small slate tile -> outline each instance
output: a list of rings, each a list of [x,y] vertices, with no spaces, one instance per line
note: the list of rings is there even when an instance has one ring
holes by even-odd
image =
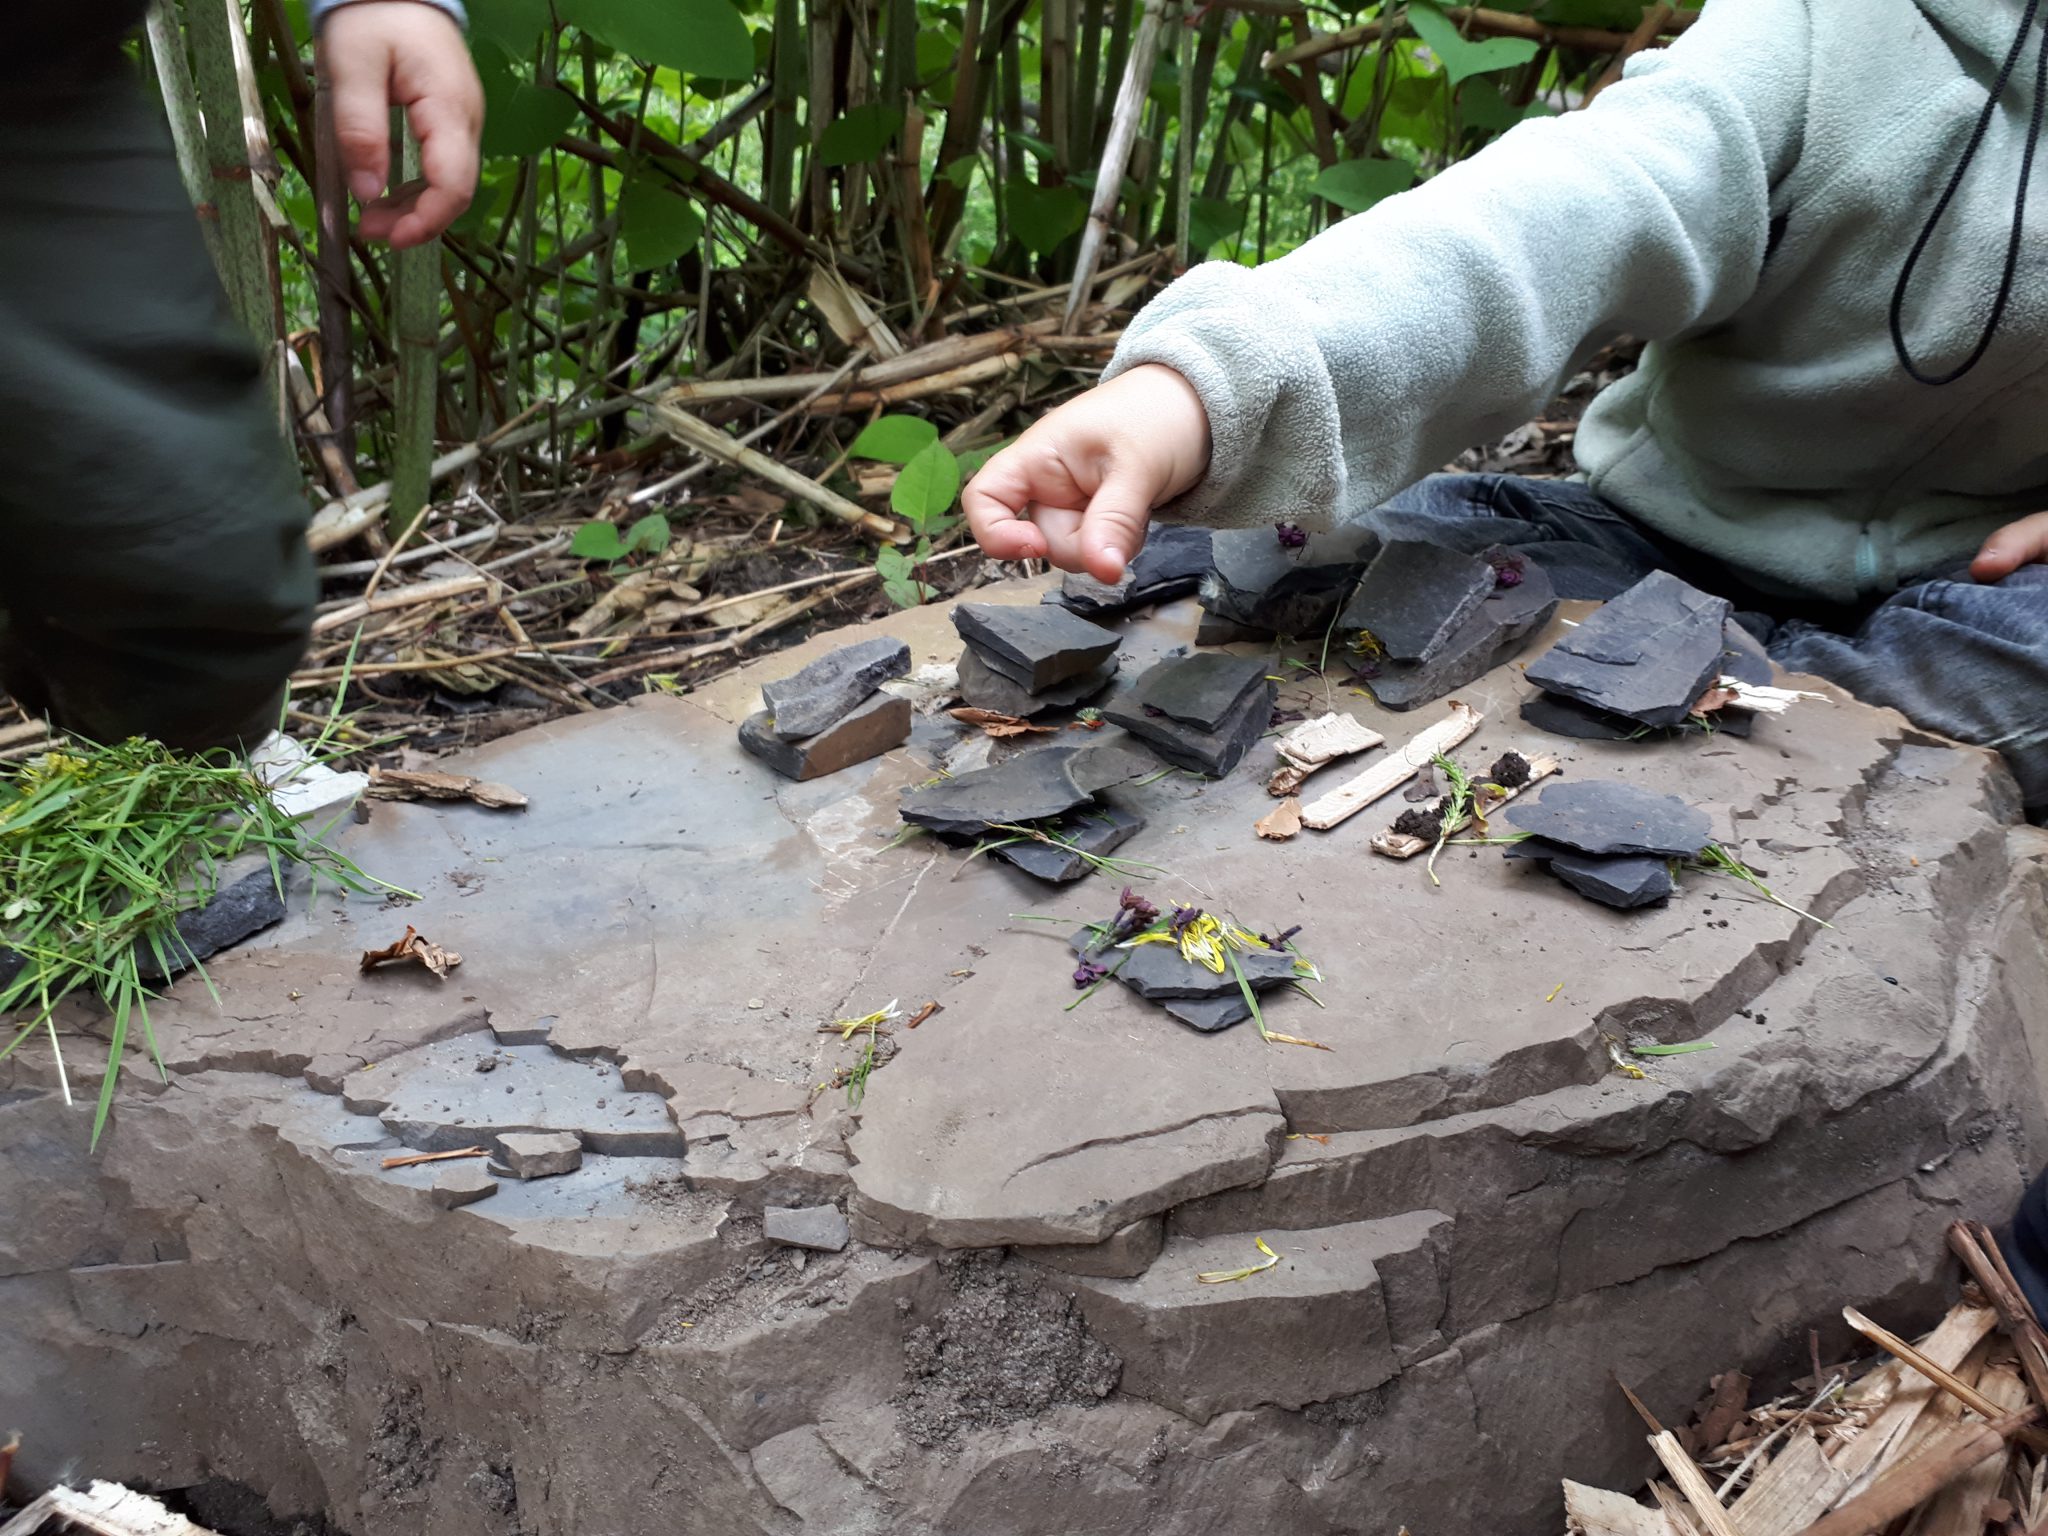
[[[1582,895],[1609,907],[1628,910],[1668,900],[1674,889],[1668,859],[1645,856],[1593,857],[1564,850],[1550,860],[1550,872]]]
[[[1503,813],[1512,825],[1579,852],[1599,856],[1646,854],[1673,857],[1693,857],[1712,835],[1708,813],[1677,798],[1616,781],[1580,780],[1548,783],[1533,802],[1525,798],[1510,804]]]
[[[485,1167],[473,1162],[464,1162],[447,1167],[436,1173],[429,1189],[429,1196],[437,1207],[451,1210],[473,1203],[499,1193],[499,1182]]]
[[[1143,608],[1194,593],[1213,565],[1212,535],[1209,529],[1155,522],[1149,527],[1147,539],[1119,582],[1110,586],[1080,572],[1066,576],[1058,592],[1047,594],[1045,601],[1059,602],[1084,618],[1103,619],[1123,616]]]
[[[1116,653],[1121,636],[1055,606],[1024,607],[964,603],[953,610],[953,623],[962,637],[993,668],[1035,692],[1092,671]]]
[[[1431,702],[1471,683],[1518,654],[1530,636],[1540,631],[1554,616],[1558,601],[1548,574],[1532,563],[1525,566],[1516,585],[1496,586],[1427,662],[1381,661],[1378,675],[1368,678],[1367,684],[1376,702],[1390,709],[1404,710]]]
[[[740,745],[784,777],[801,782],[820,777],[888,752],[909,739],[913,726],[913,707],[908,699],[885,693],[875,693],[816,736],[791,741],[773,734],[770,712],[763,710],[748,717],[739,728]]]
[[[1425,662],[1434,659],[1469,616],[1497,590],[1497,571],[1487,560],[1433,543],[1400,539],[1383,543],[1344,609],[1337,625],[1341,632],[1369,631],[1392,661]]]
[[[1377,547],[1377,537],[1361,525],[1310,534],[1305,548],[1286,549],[1271,528],[1219,531],[1212,540],[1212,569],[1201,588],[1203,607],[1219,617],[1264,633],[1304,637],[1321,634],[1335,617],[1348,591]]]
[[[1762,644],[1745,628],[1731,618],[1723,627],[1723,653],[1718,670],[1721,675],[1734,677],[1753,686],[1771,686],[1776,684],[1776,670]]]
[[[1642,738],[1650,729],[1637,721],[1596,709],[1561,695],[1540,692],[1523,701],[1518,712],[1525,722],[1551,734],[1582,740],[1621,741]]]
[[[849,1223],[836,1205],[796,1208],[769,1206],[763,1208],[763,1236],[767,1241],[802,1249],[825,1252],[839,1252],[845,1249],[850,1239]]]
[[[1144,672],[1129,695],[1118,701],[1119,709],[1157,715],[1210,732],[1234,716],[1242,700],[1268,676],[1276,664],[1270,656],[1202,653],[1165,659]]]
[[[583,1152],[581,1140],[575,1132],[506,1132],[496,1138],[502,1166],[521,1181],[572,1173],[581,1167]]]
[[[989,666],[981,653],[972,646],[964,647],[957,671],[960,696],[969,705],[1027,718],[1048,709],[1074,707],[1100,694],[1115,678],[1121,664],[1115,654],[1087,673],[1053,684],[1035,695],[1018,682]]]
[[[1651,726],[1673,726],[1683,721],[1720,668],[1730,603],[1703,593],[1665,572],[1655,572],[1606,604],[1526,667],[1529,679],[1545,689]]]
[[[1092,956],[1098,964],[1116,968],[1115,979],[1145,1000],[1155,1002],[1173,1016],[1203,1032],[1215,1032],[1251,1017],[1237,973],[1228,967],[1220,975],[1182,958],[1174,945],[1145,944],[1127,950],[1113,949]],[[1255,993],[1265,993],[1298,980],[1294,955],[1277,951],[1255,950],[1238,955],[1238,969]],[[1076,955],[1085,954],[1095,937],[1090,930],[1083,930],[1070,941]]]
[[[165,949],[173,974],[188,969],[191,962],[201,962],[283,920],[286,914],[285,903],[277,888],[276,878],[265,858],[244,858],[224,869],[214,895],[201,907],[179,914],[175,924],[180,942],[166,942]],[[144,982],[168,980],[148,946],[137,946],[139,973]],[[0,963],[0,985],[7,980],[4,963]]]
[[[769,731],[783,740],[795,741],[817,735],[866,700],[883,681],[908,675],[911,659],[908,645],[900,639],[877,637],[832,651],[789,677],[769,682],[762,690]]]
[[[1103,709],[1105,718],[1146,743],[1161,759],[1175,766],[1216,778],[1228,776],[1269,728],[1277,689],[1264,677],[1265,660],[1261,659],[1258,677],[1213,731],[1187,724],[1164,713],[1150,714],[1130,694]]]
[[[951,837],[974,838],[993,826],[1033,823],[1062,815],[1090,802],[1097,791],[1139,776],[1151,767],[1143,756],[1121,741],[1074,746],[1047,746],[1025,751],[998,764],[904,792],[900,813],[904,820]]]
[[[1117,807],[1101,806],[1072,813],[1042,827],[1048,834],[1060,838],[1064,845],[1029,840],[1008,844],[993,850],[995,855],[1038,878],[1056,884],[1070,883],[1086,877],[1094,868],[1082,853],[1105,857],[1145,827],[1145,818]]]

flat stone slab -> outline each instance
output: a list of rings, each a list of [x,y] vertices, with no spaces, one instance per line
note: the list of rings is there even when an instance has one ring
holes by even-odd
[[[1443,698],[1513,660],[1536,633],[1551,622],[1559,604],[1549,576],[1538,566],[1527,562],[1512,585],[1498,584],[1446,638],[1430,660],[1410,662],[1386,657],[1369,663],[1362,669],[1375,701],[1389,709],[1408,709]]]
[[[839,1252],[846,1247],[850,1239],[847,1220],[836,1205],[800,1208],[769,1206],[763,1210],[763,1235],[769,1242],[820,1252]]]
[[[1212,540],[1212,573],[1202,586],[1201,598],[1204,608],[1223,619],[1259,632],[1304,638],[1321,636],[1336,616],[1352,586],[1378,546],[1375,536],[1359,526],[1309,534],[1306,545],[1294,549],[1283,543],[1274,529],[1219,530]]]
[[[1706,812],[1673,795],[1658,793],[1618,779],[1582,779],[1547,783],[1533,799],[1518,799],[1502,813],[1513,826],[1552,843],[1590,856],[1651,855],[1667,858],[1691,858],[1711,839],[1711,822]]]
[[[1195,593],[1213,565],[1211,530],[1155,521],[1149,526],[1145,542],[1117,584],[1104,584],[1081,572],[1066,575],[1058,592],[1047,593],[1047,602],[1058,602],[1085,619],[1098,620],[1121,617],[1145,607]]]
[[[876,636],[839,649],[805,666],[790,677],[763,684],[767,732],[785,741],[800,741],[825,731],[870,697],[883,681],[908,675],[911,663],[910,648],[902,640]]]
[[[1148,744],[1171,764],[1214,777],[1226,776],[1270,726],[1275,692],[1266,674],[1273,663],[1269,657],[1203,653],[1162,661],[1141,676],[1134,689],[1105,707],[1103,716]]]
[[[523,1180],[558,1176],[578,1171],[584,1158],[581,1138],[573,1132],[545,1132],[541,1133],[504,1133],[497,1137],[499,1156],[512,1175]]]
[[[953,609],[954,623],[962,638],[992,668],[1034,693],[1061,682],[1092,672],[1116,654],[1120,636],[1053,605],[1024,608],[965,603]]]
[[[500,1182],[480,1163],[458,1163],[449,1165],[435,1174],[429,1193],[434,1204],[443,1209],[455,1209],[497,1195]]]
[[[1147,1001],[1158,1003],[1166,1012],[1199,1031],[1210,1034],[1253,1016],[1239,981],[1239,973],[1255,994],[1268,992],[1302,979],[1291,954],[1257,949],[1237,956],[1237,969],[1214,972],[1183,957],[1176,946],[1153,943],[1096,950],[1097,935],[1085,929],[1069,940],[1075,955],[1113,969],[1113,979]]]
[[[1139,776],[1149,765],[1125,744],[1111,741],[1074,746],[1051,745],[1022,752],[1002,762],[910,790],[902,799],[900,815],[906,821],[952,837],[975,838],[995,827],[1045,821],[1091,804],[1096,792]]]
[[[1074,707],[1098,696],[1115,679],[1121,663],[1114,655],[1096,667],[1073,678],[1049,685],[1037,694],[988,664],[973,646],[964,647],[957,667],[961,699],[970,706],[1028,718],[1049,709]]]
[[[1387,658],[1420,664],[1436,657],[1475,610],[1498,590],[1498,572],[1488,560],[1440,545],[1410,540],[1384,542],[1364,573],[1337,622],[1340,632],[1369,632]]]
[[[1146,824],[1141,816],[1112,806],[1099,805],[1041,824],[1039,828],[1058,840],[1051,843],[1030,839],[1008,843],[994,849],[994,855],[1043,881],[1065,885],[1084,878],[1097,868],[1086,855],[1103,858],[1135,836]]]
[[[1540,863],[1572,889],[1597,902],[1623,911],[1668,901],[1675,889],[1670,859],[1645,855],[1592,856],[1533,836],[1503,850],[1510,859]]]
[[[1677,725],[1685,719],[1720,669],[1731,608],[1726,600],[1709,596],[1666,572],[1655,572],[1603,606],[1527,667],[1527,678],[1547,690],[1653,727]]]
[[[909,699],[876,692],[818,733],[795,740],[778,735],[773,728],[775,717],[766,709],[749,717],[739,728],[739,744],[784,777],[801,782],[837,772],[883,754],[905,743],[912,734],[913,710]]]

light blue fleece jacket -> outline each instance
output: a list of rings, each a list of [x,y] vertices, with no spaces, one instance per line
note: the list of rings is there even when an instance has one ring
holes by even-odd
[[[311,28],[316,34],[323,18],[337,9],[354,2],[354,0],[307,0],[308,21]],[[420,0],[420,2],[432,5],[448,14],[460,25],[466,26],[466,12],[461,0]]]
[[[1885,314],[1901,265],[1957,162],[2020,20],[2020,0],[1709,0],[1702,17],[1668,49],[1644,54],[1589,109],[1521,124],[1483,152],[1254,271],[1221,261],[1198,266],[1148,305],[1125,334],[1108,374],[1152,361],[1183,372],[1207,406],[1214,441],[1207,478],[1165,513],[1223,527],[1352,519],[1455,456],[1533,417],[1592,352],[1618,335],[1648,339],[1640,369],[1596,398],[1577,435],[1577,459],[1596,490],[1660,532],[1736,567],[1763,586],[1845,602],[1966,560],[2000,522],[2048,506],[2048,188],[2040,188],[2010,307],[1984,362],[1946,388],[1914,383],[1893,355]],[[1918,267],[1903,314],[1922,371],[1938,374],[1968,355],[1997,287],[2032,103],[2035,30],[1972,169]]]

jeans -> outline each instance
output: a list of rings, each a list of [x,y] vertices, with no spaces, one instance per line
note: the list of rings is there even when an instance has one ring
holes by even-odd
[[[1788,670],[1821,676],[1871,704],[1892,707],[1926,730],[2002,753],[2019,784],[2028,815],[2038,822],[2048,813],[2048,565],[2026,566],[1997,584],[1978,584],[1967,577],[1922,580],[1862,610],[1823,607],[1758,591],[1733,570],[1644,528],[1580,482],[1495,475],[1439,475],[1402,492],[1365,519],[1384,538],[1419,538],[1473,552],[1495,544],[1521,549],[1549,575],[1562,598],[1608,600],[1658,568],[1735,604],[1737,620],[1763,641],[1772,658]]]

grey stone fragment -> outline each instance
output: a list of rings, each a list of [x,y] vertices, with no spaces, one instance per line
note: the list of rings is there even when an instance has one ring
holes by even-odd
[[[1343,610],[1337,625],[1342,632],[1369,631],[1391,660],[1425,663],[1438,655],[1468,617],[1497,589],[1497,571],[1487,560],[1436,544],[1413,540],[1395,540],[1382,545]]]
[[[1724,645],[1719,670],[1722,675],[1731,676],[1753,686],[1770,686],[1776,683],[1776,668],[1761,644],[1748,630],[1731,618],[1724,626],[1723,635]]]
[[[1720,669],[1730,605],[1662,571],[1654,572],[1597,611],[1526,668],[1529,680],[1550,691],[1654,727],[1682,723]]]
[[[1271,638],[1269,632],[1248,626],[1204,608],[1198,617],[1195,644],[1201,647],[1216,647],[1244,643],[1261,643]]]
[[[1062,815],[1088,803],[1097,791],[1142,775],[1150,766],[1144,756],[1119,740],[1077,746],[1053,745],[1022,752],[1000,763],[905,792],[900,812],[902,819],[948,836],[972,838],[994,825],[1034,823]]]
[[[528,1045],[544,1045],[549,1042],[555,1021],[552,1015],[542,1015],[521,1024],[499,1021],[495,1016],[491,1019],[490,1028],[497,1043],[501,1046]]]
[[[1260,949],[1237,955],[1237,969],[1228,967],[1220,974],[1182,958],[1176,946],[1154,943],[1087,954],[1097,936],[1085,928],[1069,941],[1074,952],[1115,971],[1115,979],[1146,1000],[1158,1003],[1171,1015],[1201,1032],[1215,1032],[1252,1017],[1237,972],[1256,994],[1288,985],[1298,979],[1292,954]]]
[[[1146,825],[1143,817],[1116,807],[1098,806],[1065,816],[1041,828],[1061,840],[1059,844],[1028,840],[1007,844],[994,850],[995,855],[1038,878],[1058,885],[1085,878],[1095,868],[1082,854],[1105,856],[1137,834]]]
[[[840,1252],[850,1240],[847,1219],[836,1205],[798,1208],[769,1206],[763,1210],[763,1235],[768,1241],[803,1249],[827,1252]]]
[[[1202,606],[1220,617],[1265,633],[1302,637],[1321,634],[1336,616],[1347,593],[1378,545],[1376,537],[1361,526],[1311,534],[1306,548],[1290,550],[1281,545],[1272,529],[1222,530],[1214,535],[1212,571],[1201,587]]]
[[[1378,675],[1367,679],[1374,699],[1384,707],[1405,710],[1440,698],[1477,680],[1487,672],[1511,660],[1532,635],[1547,625],[1557,609],[1557,598],[1549,576],[1539,567],[1529,562],[1514,586],[1498,586],[1473,610],[1430,660],[1422,662],[1381,661]]]
[[[784,739],[773,732],[773,717],[765,709],[749,716],[739,727],[740,745],[784,777],[798,781],[818,778],[888,752],[908,740],[913,726],[913,710],[909,699],[877,692],[817,734],[797,740]]]
[[[1048,709],[1071,707],[1085,702],[1101,692],[1116,676],[1120,663],[1114,655],[1089,672],[1051,685],[1036,694],[988,664],[973,646],[964,648],[957,670],[960,697],[969,705],[1027,718]]]
[[[496,1194],[498,1190],[498,1180],[484,1167],[474,1162],[463,1162],[449,1165],[437,1172],[429,1189],[429,1195],[434,1204],[443,1209],[453,1209],[470,1204]]]
[[[1608,906],[1627,910],[1666,901],[1674,891],[1668,859],[1646,856],[1593,857],[1572,851],[1561,851],[1549,861],[1550,872],[1582,895]]]
[[[1132,1278],[1143,1274],[1160,1252],[1164,1241],[1165,1218],[1155,1214],[1125,1225],[1101,1243],[1028,1246],[1016,1250],[1017,1256],[1037,1265],[1074,1275],[1104,1278]]]
[[[1208,529],[1154,522],[1149,529],[1145,543],[1118,583],[1109,586],[1081,573],[1068,574],[1058,592],[1047,594],[1044,601],[1060,603],[1083,617],[1093,619],[1116,618],[1151,605],[1194,593],[1213,565],[1212,534]]]
[[[1162,759],[1178,767],[1219,778],[1228,775],[1270,726],[1275,690],[1267,675],[1270,658],[1206,654],[1166,660],[1149,671],[1134,690],[1104,709],[1104,716],[1149,745]],[[1213,728],[1197,722],[1214,718]]]
[[[1561,695],[1539,691],[1522,702],[1518,713],[1525,722],[1551,734],[1579,740],[1616,741],[1639,739],[1651,732],[1649,728],[1634,720],[1597,709]]]
[[[1707,813],[1671,795],[1659,794],[1622,782],[1594,780],[1549,783],[1534,800],[1519,799],[1503,812],[1511,824],[1558,845],[1594,856],[1644,854],[1691,858],[1709,840],[1711,823]]]
[[[965,603],[954,609],[953,623],[962,637],[990,667],[1035,693],[1060,682],[1092,672],[1116,653],[1121,636],[1055,606],[1028,607]]]
[[[575,1172],[581,1165],[583,1153],[580,1138],[573,1132],[523,1133],[504,1133],[497,1138],[498,1151],[504,1166],[523,1181]]]
[[[177,974],[283,920],[286,909],[267,859],[240,859],[223,872],[223,880],[204,906],[180,914],[176,920],[177,940],[164,943],[171,974]],[[147,946],[138,946],[138,961],[141,978],[149,983],[169,979]]]
[[[900,639],[877,637],[835,650],[813,662],[790,677],[767,683],[762,690],[770,732],[784,740],[794,741],[819,734],[868,698],[883,681],[908,675],[911,659],[908,645]]]

